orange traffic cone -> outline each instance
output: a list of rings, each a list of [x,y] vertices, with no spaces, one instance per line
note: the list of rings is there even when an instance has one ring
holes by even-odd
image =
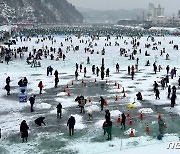
[[[127,97],[126,96],[125,92],[123,95],[123,98]]]
[[[122,92],[123,93],[125,93],[124,86]]]
[[[116,94],[115,101],[118,101],[118,96]]]
[[[118,84],[118,89],[120,89],[120,84]]]
[[[66,88],[64,88],[64,92],[66,92]]]
[[[96,77],[94,82],[96,85],[97,80],[96,79]]]
[[[70,96],[70,92],[68,90],[68,96]]]
[[[162,119],[161,118],[161,114],[158,115],[158,120]]]
[[[144,116],[143,118],[143,115],[141,110],[140,116],[140,120],[143,120]]]
[[[130,117],[129,126],[132,126],[133,124],[132,119]]]
[[[69,88],[67,83],[66,88],[68,89]]]
[[[117,123],[121,123],[121,119],[119,114],[117,121]]]
[[[92,101],[92,99],[90,98],[88,100],[90,104]]]
[[[115,82],[114,86],[117,86],[117,82]]]
[[[104,100],[104,105],[107,106],[108,105],[107,100]]]
[[[130,137],[134,137],[135,135],[133,131],[133,129],[131,129],[131,131],[129,135]]]
[[[149,125],[147,123],[146,128],[145,130],[147,134],[148,132],[149,134],[150,130]]]
[[[71,85],[73,86],[74,85],[73,80]]]
[[[129,110],[128,109],[128,113],[126,117],[129,118],[131,118]]]
[[[165,122],[164,124],[164,128],[167,128],[167,126]]]

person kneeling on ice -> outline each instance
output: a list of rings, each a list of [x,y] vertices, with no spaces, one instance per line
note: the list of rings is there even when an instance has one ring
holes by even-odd
[[[138,92],[138,94],[136,94],[137,98],[137,100],[142,100],[142,96],[141,92]]]
[[[103,123],[104,135],[105,135],[107,131],[108,136],[107,140],[111,140],[112,136],[112,121],[106,121]]]
[[[40,117],[35,120],[35,124],[39,126],[41,126],[42,122],[45,126],[46,125],[44,121],[42,121],[46,118],[44,117],[40,116],[42,117]]]

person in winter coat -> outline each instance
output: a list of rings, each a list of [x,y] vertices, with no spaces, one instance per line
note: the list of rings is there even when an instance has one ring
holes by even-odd
[[[100,95],[100,100],[99,101],[101,104],[101,112],[103,109],[105,101],[103,97],[101,96]]]
[[[174,85],[172,88],[172,93],[175,94],[176,94],[176,87]]]
[[[173,68],[171,71],[171,79],[173,79],[175,72]]]
[[[41,117],[43,116],[40,117],[35,120],[35,124],[39,126],[43,125],[42,124],[46,125],[44,121],[45,117]]]
[[[166,68],[167,74],[168,76],[170,68],[168,64]]]
[[[10,85],[10,79],[9,75],[6,79],[6,84],[9,85]]]
[[[174,107],[176,98],[176,94],[174,92],[171,97],[171,107]]]
[[[90,64],[90,59],[91,58],[87,57],[87,64]]]
[[[20,128],[20,130],[22,141],[23,142],[26,140],[27,143],[28,134],[28,130],[29,128],[25,120],[24,119],[21,123]]]
[[[86,77],[87,70],[85,66],[84,69],[84,77]]]
[[[159,131],[162,136],[164,135],[164,123],[165,123],[163,119],[161,117],[158,121],[159,127]]]
[[[110,120],[110,114],[109,110],[106,110],[105,113],[105,117],[107,124]]]
[[[35,111],[33,110],[33,106],[35,102],[35,99],[36,95],[34,95],[29,98],[29,99],[31,107],[31,112]]]
[[[108,136],[107,140],[111,140],[112,138],[112,121],[107,121],[109,122],[106,122],[103,124],[104,134],[105,135],[107,131]]]
[[[97,66],[96,68],[96,72],[97,78],[99,76],[99,72],[100,70]]]
[[[69,126],[69,134],[70,136],[74,134],[74,126],[76,122],[74,117],[72,116],[68,119],[67,126]]]
[[[154,62],[153,66],[155,74],[156,74],[157,70],[157,67],[155,63]]]
[[[59,80],[58,76],[56,76],[55,79],[55,87],[56,89],[59,81]]]
[[[50,66],[49,65],[49,70],[51,76],[52,74],[53,68]]]
[[[170,98],[171,90],[171,85],[169,85],[168,88],[168,98]]]
[[[95,64],[94,66],[93,64],[92,69],[93,74],[95,74]]]
[[[23,79],[19,80],[18,85],[20,86],[18,87],[23,87],[23,80],[21,80]]]
[[[116,72],[120,73],[119,72],[119,64],[117,62],[116,67]]]
[[[137,100],[142,100],[142,96],[141,92],[138,92],[138,94],[136,94],[137,98]]]
[[[80,64],[80,73],[82,70],[82,64]]]
[[[154,92],[155,94],[156,90],[158,87],[159,86],[155,80],[154,83]]]
[[[41,80],[38,85],[38,86],[40,90],[40,94],[42,94],[42,92],[43,84]]]
[[[107,68],[106,73],[106,77],[109,77],[109,71],[110,73],[109,68]]]
[[[57,76],[58,78],[58,71],[56,69],[54,73],[56,79]]]
[[[49,70],[49,65],[47,68],[47,76],[48,76],[50,71]]]
[[[57,117],[61,119],[62,113],[62,107],[61,103],[59,103],[56,108],[57,108]]]
[[[28,81],[26,77],[24,77],[23,81],[23,85],[26,87],[28,83]]]
[[[7,90],[7,95],[10,95],[10,85],[8,83],[5,87],[6,92]]]
[[[87,100],[83,99],[85,98],[80,96],[79,104],[81,109],[81,112],[79,113],[85,113],[84,108],[86,102],[85,101]]]
[[[78,76],[79,76],[77,69],[75,72],[75,80],[78,80]]]
[[[121,127],[122,125],[121,130],[124,126],[124,131],[126,128],[126,124],[125,126],[126,121],[126,117],[124,113],[121,115]]]
[[[155,94],[157,100],[158,97],[160,100],[159,94],[160,96],[160,93],[157,87]]]
[[[130,76],[130,70],[131,70],[130,66],[128,66],[128,73]]]

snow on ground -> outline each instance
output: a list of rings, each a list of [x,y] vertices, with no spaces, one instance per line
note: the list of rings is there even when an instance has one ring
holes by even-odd
[[[170,84],[177,86],[178,82],[180,63],[179,51],[173,50],[173,44],[169,44],[169,41],[174,40],[174,44],[178,44],[180,40],[178,37],[156,37],[155,42],[161,41],[163,45],[159,46],[157,51],[152,50],[154,42],[148,41],[146,37],[140,38],[140,46],[137,50],[142,49],[142,55],[138,52],[135,58],[139,58],[139,72],[135,72],[135,79],[131,80],[130,76],[127,73],[127,66],[136,65],[136,60],[130,60],[126,57],[120,56],[119,51],[120,47],[131,51],[127,53],[129,56],[132,51],[131,39],[127,37],[121,40],[116,40],[113,36],[111,39],[112,45],[116,41],[120,42],[120,46],[105,46],[106,53],[104,56],[100,54],[96,54],[96,51],[101,51],[107,41],[105,41],[105,37],[100,37],[100,40],[94,40],[99,45],[93,47],[95,54],[84,53],[84,49],[88,45],[80,43],[76,37],[72,37],[74,43],[65,42],[63,37],[55,36],[56,41],[53,45],[47,40],[38,44],[34,43],[38,38],[32,38],[32,41],[19,42],[11,47],[14,48],[24,46],[28,46],[29,52],[25,54],[24,60],[19,59],[11,61],[8,66],[6,63],[0,64],[0,106],[1,110],[0,114],[0,127],[2,130],[2,146],[11,153],[27,153],[29,149],[31,154],[33,149],[39,149],[33,153],[46,152],[53,147],[47,147],[51,143],[44,144],[45,139],[36,141],[36,138],[30,141],[26,144],[19,143],[19,138],[14,141],[15,143],[11,142],[11,135],[19,133],[19,126],[22,120],[26,119],[27,123],[33,126],[32,121],[40,115],[49,113],[55,116],[56,112],[56,105],[60,102],[63,107],[62,114],[67,114],[71,115],[71,111],[78,105],[74,100],[76,96],[73,92],[73,87],[70,87],[71,96],[67,97],[67,92],[62,92],[68,83],[69,87],[74,79],[75,63],[82,63],[83,67],[87,67],[87,78],[83,78],[83,72],[79,73],[78,81],[74,81],[75,85],[81,84],[81,79],[84,79],[87,85],[96,78],[97,82],[101,81],[100,77],[96,77],[91,71],[92,63],[100,68],[101,64],[101,59],[105,57],[105,67],[110,69],[110,77],[104,78],[109,82],[105,85],[110,88],[102,95],[112,107],[110,111],[113,122],[113,125],[120,113],[128,111],[127,105],[134,103],[131,109],[138,117],[141,111],[146,114],[158,114],[157,112],[164,112],[163,109],[167,112],[166,114],[172,113],[180,115],[179,88],[177,88],[177,93],[176,106],[170,109],[170,101],[167,97],[167,89],[161,89],[160,82],[162,77],[166,75],[166,67],[169,63],[170,68],[177,67],[177,76],[170,80]],[[128,128],[125,132],[126,135],[121,138],[113,137],[112,141],[102,142],[97,142],[83,141],[86,139],[83,135],[76,140],[67,139],[63,134],[69,130],[61,130],[61,127],[58,127],[59,134],[62,133],[62,140],[67,140],[73,149],[77,149],[79,154],[90,153],[103,153],[107,152],[116,154],[117,153],[137,153],[150,151],[156,153],[156,151],[165,153],[173,153],[178,151],[172,150],[167,150],[167,146],[170,141],[179,141],[178,134],[166,134],[162,141],[158,141],[156,137],[143,136],[132,138],[127,138],[131,129]],[[60,42],[64,43],[62,49],[66,56],[66,61],[57,61],[42,57],[41,63],[42,67],[38,68],[30,67],[26,62],[26,57],[33,48],[41,49],[44,45],[55,47],[56,51],[60,46]],[[38,84],[41,80],[44,86],[43,90],[42,99],[38,97],[34,106],[35,110],[35,114],[29,113],[30,107],[29,103],[18,103],[18,80],[26,76],[28,80],[28,97],[39,92]],[[92,110],[94,120],[90,127],[94,132],[90,136],[91,138],[99,136],[102,132],[102,125],[104,121],[104,112],[100,112],[100,104],[98,99],[92,98],[92,102],[85,105],[85,111]],[[56,70],[58,70],[60,79],[59,86],[62,89],[55,92],[55,98],[48,100],[52,97],[48,94],[54,86],[54,75],[46,76],[46,68],[51,65]],[[79,114],[79,109],[72,114],[76,119],[75,130],[86,131],[89,127],[85,120],[87,113],[83,116]],[[11,76],[11,91],[12,95],[10,100],[7,95],[4,89],[6,76]],[[158,81],[160,92],[160,99],[155,99],[153,88],[154,81]],[[59,125],[58,121],[49,118],[49,122],[54,122],[52,126],[43,126],[42,131],[53,130],[53,126]],[[163,69],[155,75],[152,66],[155,60],[156,56],[157,66],[161,65]],[[75,52],[72,49],[66,53],[66,46],[80,45],[80,50]],[[142,92],[143,101],[136,101],[136,95],[138,91]],[[120,73],[115,73],[115,67],[116,63],[120,63]],[[165,47],[167,52],[160,56],[160,51]],[[127,98],[123,98],[122,87],[124,87]],[[144,48],[145,43],[151,43],[151,48]],[[170,61],[165,60],[166,53],[170,54]],[[52,133],[47,132],[47,138],[53,136],[51,139],[55,138]],[[155,118],[150,123],[153,125],[158,125]],[[146,58],[143,53],[147,51],[151,56]],[[88,56],[90,57],[90,65],[85,64]],[[59,124],[66,126],[67,118]],[[151,66],[145,66],[147,60],[150,60]],[[40,146],[49,148],[44,150],[36,148]],[[41,129],[38,129],[37,135],[41,136]],[[120,89],[113,84],[116,82],[120,85]],[[163,107],[157,111],[154,108],[158,106]],[[116,94],[118,97],[118,101],[114,102]],[[124,44],[124,40],[128,40],[128,45]],[[98,91],[93,97],[99,97]],[[89,93],[88,89],[84,88],[85,93]],[[87,40],[91,38],[82,37],[82,39]],[[79,86],[79,90],[84,89]],[[33,132],[33,128],[29,133]],[[55,154],[55,151],[50,152]],[[104,108],[109,109],[108,106]],[[121,146],[122,139],[123,141]]]

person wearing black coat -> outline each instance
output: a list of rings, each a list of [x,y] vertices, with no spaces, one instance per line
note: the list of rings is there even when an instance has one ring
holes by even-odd
[[[56,89],[59,81],[59,80],[58,76],[56,76],[55,79],[55,87]]]
[[[168,98],[170,98],[171,90],[171,85],[169,85],[168,88]]]
[[[157,87],[155,94],[157,100],[158,97],[160,99],[159,95],[160,93]]]
[[[130,76],[130,70],[131,70],[130,66],[128,66],[128,73]]]
[[[20,86],[18,87],[23,87],[23,80],[21,80],[23,79],[19,80],[18,85]]]
[[[155,94],[156,90],[158,87],[159,86],[155,80],[154,83],[154,92]]]
[[[31,112],[35,111],[33,110],[33,106],[35,102],[35,99],[36,95],[32,96],[29,98],[29,99],[31,107]]]
[[[136,94],[137,98],[137,100],[142,100],[142,96],[141,92],[138,92],[138,94]]]
[[[101,95],[100,98],[99,102],[101,102],[101,112],[103,109],[105,101],[103,97]]]
[[[172,88],[172,93],[175,94],[176,94],[176,87],[174,85]]]
[[[122,120],[121,121],[121,127],[122,125],[121,130],[124,126],[124,131],[126,128],[126,124],[125,126],[126,121],[126,117],[124,113],[121,115]]]
[[[62,107],[61,103],[59,103],[56,108],[57,108],[57,117],[61,119],[62,111]]]
[[[105,117],[107,124],[110,120],[110,114],[109,110],[106,110],[105,113]]]
[[[54,73],[56,79],[57,76],[58,78],[58,71],[56,69]]]
[[[46,125],[44,121],[42,121],[46,118],[44,117],[40,116],[42,117],[40,117],[35,120],[35,124],[39,126],[41,126],[41,124],[42,124]]]
[[[69,134],[70,136],[74,134],[74,128],[75,122],[76,122],[74,117],[72,116],[68,119],[67,126],[69,126]]]
[[[176,95],[174,92],[171,97],[171,107],[174,107],[175,103]]]
[[[10,95],[10,85],[8,83],[5,87],[6,92],[7,90],[7,95]]]
[[[52,74],[53,68],[50,66],[49,65],[49,70],[51,76]]]
[[[22,140],[23,143],[24,141],[25,139],[27,143],[28,134],[28,130],[29,128],[25,120],[24,119],[21,123],[20,127],[20,131]]]
[[[23,84],[26,88],[28,81],[26,77],[25,76],[23,80]]]
[[[9,75],[6,79],[6,84],[9,85],[10,83],[10,79]]]

